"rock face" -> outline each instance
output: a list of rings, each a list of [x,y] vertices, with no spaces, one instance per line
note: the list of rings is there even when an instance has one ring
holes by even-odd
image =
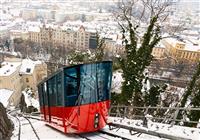
[[[11,133],[13,128],[12,125],[11,121],[9,120],[7,114],[6,115],[6,110],[2,104],[1,102],[0,105],[0,140],[10,140]]]

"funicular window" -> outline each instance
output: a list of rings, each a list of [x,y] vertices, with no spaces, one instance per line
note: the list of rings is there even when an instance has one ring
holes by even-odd
[[[68,96],[77,94],[77,80],[78,82],[77,75],[77,69],[75,68],[70,68],[72,69],[67,69],[65,73],[65,78],[66,84],[65,82],[66,87],[66,91]]]
[[[47,92],[47,84],[46,81],[43,85],[44,93],[44,104],[47,105],[48,105],[48,101]]]
[[[56,78],[57,82],[57,105],[60,106],[62,105],[62,73],[60,72],[61,73],[57,74]]]
[[[82,65],[81,69],[80,67],[80,78],[81,76],[80,80],[81,78],[80,85],[80,90],[81,104],[85,104],[97,102],[97,92],[96,87],[97,89],[96,76],[96,64],[90,64],[86,65]]]
[[[105,97],[106,95],[106,100],[110,99],[110,95],[111,97],[110,93],[112,78],[112,63],[110,62],[108,63],[106,63],[105,67],[104,65],[105,69],[106,73],[105,71],[106,75],[105,74],[106,81],[105,79],[106,83],[105,81],[106,85],[104,86],[106,86],[105,91],[106,89],[105,95],[106,93]]]
[[[106,75],[104,67],[102,67],[106,64],[100,64],[102,63],[98,64],[97,65],[97,81],[98,85],[97,83],[98,97],[98,101],[101,101],[105,100],[105,82],[106,84],[105,75]]]
[[[109,99],[110,98],[110,94],[109,90],[110,92],[111,81],[112,67],[112,63],[110,62],[105,62],[97,64],[97,87],[98,93],[97,91],[98,95],[98,101],[104,101]]]
[[[51,106],[55,106],[56,104],[56,86],[55,77],[54,77],[48,80],[48,86],[49,100]]]
[[[39,100],[40,106],[41,106],[45,105],[43,103],[44,98],[43,100],[43,91],[42,87],[43,89],[43,84],[39,85],[38,88]]]
[[[99,63],[84,65],[80,68],[80,76],[81,74],[80,88],[81,104],[85,104],[94,103],[96,102],[108,100],[110,97],[110,92],[111,78],[112,66],[111,62],[102,62],[104,63]]]
[[[65,69],[65,90],[66,105],[69,106],[73,106],[77,104],[78,92],[78,80],[79,82],[78,75],[78,68],[76,67],[73,68]]]

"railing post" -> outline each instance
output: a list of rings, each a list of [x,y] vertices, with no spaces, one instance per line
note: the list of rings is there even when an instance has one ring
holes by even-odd
[[[144,127],[147,127],[147,122],[148,124],[146,116],[148,113],[148,111],[149,107],[146,107],[146,109],[144,113],[143,124]]]
[[[118,104],[117,108],[116,112],[117,111],[116,117],[118,117],[118,114],[120,118],[121,116],[119,109],[119,105]]]
[[[125,118],[127,111],[127,107],[125,105],[124,110],[124,118]]]
[[[171,126],[173,126],[175,124],[176,120],[177,117],[180,110],[179,108],[176,108],[176,112],[175,110],[173,121],[172,120]]]

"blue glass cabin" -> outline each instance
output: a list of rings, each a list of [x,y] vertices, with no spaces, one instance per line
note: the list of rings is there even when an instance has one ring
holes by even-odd
[[[61,69],[51,76],[43,81],[38,85],[38,89],[40,102],[40,106],[45,106],[43,105],[52,106],[72,106],[81,105],[100,102],[103,101],[110,100],[110,92],[112,76],[112,62],[110,61],[102,61],[104,62],[99,62],[86,64],[82,64],[70,67],[66,67]]]

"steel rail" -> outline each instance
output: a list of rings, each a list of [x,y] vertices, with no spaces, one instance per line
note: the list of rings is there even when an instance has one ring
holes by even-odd
[[[123,140],[133,140],[126,137],[118,135],[111,133],[110,133],[106,131],[100,130],[97,132],[104,134],[117,138],[121,138]]]
[[[23,117],[28,121],[34,133],[38,140],[40,140],[40,139],[36,131],[31,122],[27,117],[23,116],[21,117]]]
[[[121,128],[128,130],[129,130],[130,133],[132,131],[146,134],[159,137],[162,138],[164,138],[174,140],[191,140],[191,139],[178,136],[168,135],[170,134],[165,134],[163,133],[150,130],[143,129],[141,128],[137,128],[133,127],[120,124],[114,123],[110,123],[107,125],[111,126]]]

